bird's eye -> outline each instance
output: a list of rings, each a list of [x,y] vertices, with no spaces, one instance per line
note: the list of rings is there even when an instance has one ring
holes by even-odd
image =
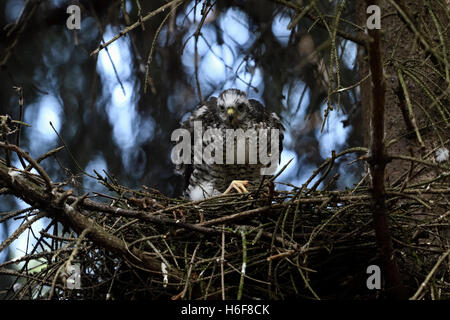
[[[241,111],[244,109],[245,105],[243,104],[239,104],[238,106],[238,110]]]
[[[224,105],[219,105],[219,108],[222,112],[225,108],[224,107]]]

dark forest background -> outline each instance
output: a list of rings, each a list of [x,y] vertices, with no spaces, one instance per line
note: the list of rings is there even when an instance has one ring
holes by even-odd
[[[277,181],[299,186],[306,181],[314,169],[335,151],[363,144],[362,138],[359,87],[352,85],[358,82],[357,48],[356,43],[338,36],[333,43],[330,34],[335,13],[340,12],[340,31],[356,32],[354,1],[310,1],[310,8],[300,24],[289,25],[299,13],[276,1],[186,1],[177,7],[163,11],[96,54],[90,55],[103,41],[107,41],[146,14],[164,5],[166,1],[131,0],[125,1],[69,1],[1,0],[0,5],[0,114],[8,114],[16,120],[20,117],[20,97],[17,88],[23,88],[23,120],[32,127],[23,127],[19,144],[35,158],[51,149],[65,144],[70,152],[64,151],[57,155],[58,162],[52,161],[41,163],[54,181],[67,180],[81,192],[108,192],[95,180],[82,173],[94,175],[93,170],[116,177],[120,183],[132,188],[144,185],[160,190],[163,194],[173,197],[181,196],[183,178],[174,174],[170,156],[170,134],[200,101],[199,93],[204,100],[230,87],[236,87],[264,103],[269,110],[279,114],[286,128],[282,165],[294,159]],[[350,155],[332,168],[330,188],[342,189],[359,181],[362,168]],[[65,11],[71,3],[81,7],[81,30],[69,30],[65,24],[70,15]],[[20,200],[2,195],[0,209],[6,211],[21,207]],[[0,228],[0,241],[17,226],[2,224]],[[324,23],[313,23],[312,18],[320,14]],[[16,166],[20,167],[19,159],[13,159]],[[2,253],[0,261],[7,257]]]

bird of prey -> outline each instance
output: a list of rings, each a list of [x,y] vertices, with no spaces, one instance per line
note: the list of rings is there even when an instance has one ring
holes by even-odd
[[[184,176],[185,180],[185,195],[193,200],[198,200],[235,190],[240,193],[246,193],[248,185],[258,186],[261,181],[262,173],[262,168],[269,168],[268,158],[276,154],[275,169],[280,160],[282,149],[283,132],[284,128],[278,116],[274,113],[268,112],[264,106],[256,100],[247,98],[245,93],[237,89],[226,89],[217,98],[213,97],[198,106],[185,121],[181,123],[181,129],[188,131],[191,137],[190,161],[176,165],[176,172]],[[211,153],[214,161],[202,159],[196,161],[195,156],[200,157],[205,150],[211,151],[211,145],[215,142],[215,147],[222,146],[222,150],[216,148]],[[195,151],[195,143],[201,148],[201,152]],[[259,133],[267,133],[266,138],[262,138]],[[265,162],[261,159],[261,154],[266,155]],[[200,127],[202,131],[196,134]],[[237,141],[243,137],[242,142]],[[201,138],[200,143],[197,138]]]

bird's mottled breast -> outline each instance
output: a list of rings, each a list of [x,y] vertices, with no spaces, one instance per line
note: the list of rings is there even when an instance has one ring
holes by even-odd
[[[215,141],[222,141],[223,163],[193,163],[180,166],[183,170],[178,171],[184,174],[188,190],[208,188],[223,192],[232,180],[243,180],[258,181],[261,176],[260,169],[262,165],[258,162],[251,162],[250,151],[256,145],[256,149],[267,148],[268,146],[261,146],[258,135],[259,129],[279,129],[280,155],[282,150],[283,130],[284,129],[279,117],[274,113],[269,113],[261,103],[253,99],[248,100],[243,92],[235,89],[230,89],[221,93],[218,98],[211,98],[197,107],[181,125],[191,133],[191,142],[194,147],[194,127],[200,124],[202,130],[201,134],[203,151]],[[227,123],[221,114],[227,107],[234,108],[239,111],[237,107],[246,102],[247,109],[244,110],[244,116],[240,118],[238,122]],[[230,164],[227,160],[227,147],[232,149],[234,162]],[[244,163],[237,163],[237,154],[245,155]],[[232,139],[227,140],[227,131],[231,131],[234,135]],[[244,133],[244,145],[237,143]],[[270,133],[266,142],[270,146]],[[211,148],[215,153],[218,149]],[[214,129],[207,134],[208,129]],[[245,153],[240,148],[245,147]]]

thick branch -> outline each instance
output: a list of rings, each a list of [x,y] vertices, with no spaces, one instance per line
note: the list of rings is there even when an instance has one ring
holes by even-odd
[[[45,191],[44,185],[40,186],[27,179],[27,175],[22,173],[13,175],[10,174],[10,168],[0,161],[0,185],[4,186],[8,186],[12,193],[26,202],[35,204],[49,216],[72,228],[75,232],[80,233],[84,230],[90,228],[90,231],[87,236],[95,245],[120,254],[127,259],[130,263],[148,271],[161,272],[161,262],[157,259],[151,257],[145,252],[136,248],[130,249],[124,241],[106,231],[92,219],[85,216],[75,208],[62,201],[57,196],[49,197],[47,191]],[[181,276],[181,272],[174,270],[170,270],[170,275],[180,280]]]
[[[380,251],[385,275],[389,293],[395,298],[402,299],[406,299],[407,295],[403,286],[398,267],[394,256],[387,215],[386,198],[386,194],[384,182],[385,178],[385,170],[388,159],[385,151],[384,140],[384,123],[385,101],[385,84],[383,72],[383,64],[380,40],[380,31],[372,28],[369,32],[370,40],[368,46],[370,67],[372,78],[372,107],[370,115],[371,119],[371,139],[369,163],[372,180],[371,198],[371,203],[374,227],[376,234],[377,245]],[[378,5],[378,0],[366,0],[366,6]]]

